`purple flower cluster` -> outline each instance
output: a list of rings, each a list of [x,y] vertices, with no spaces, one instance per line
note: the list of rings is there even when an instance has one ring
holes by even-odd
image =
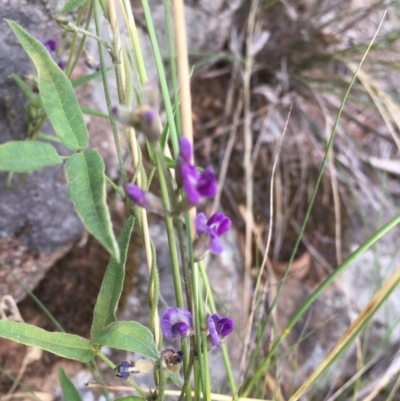
[[[160,324],[164,337],[170,340],[182,338],[192,335],[194,331],[192,314],[185,309],[179,308],[168,308],[162,316]],[[221,349],[220,341],[234,330],[234,323],[232,319],[228,317],[222,318],[217,314],[213,314],[207,319],[208,331],[208,336],[212,344]]]
[[[60,69],[64,70],[66,65],[66,62],[62,59],[58,58],[56,51],[57,45],[57,41],[53,38],[50,39],[46,41],[42,41],[42,43],[51,56],[56,62]]]
[[[227,317],[221,319],[218,314],[213,314],[207,319],[207,323],[209,332],[209,336],[212,342],[217,348],[221,348],[220,340],[221,340],[233,331],[234,327],[234,323],[232,319]]]
[[[191,164],[192,152],[192,147],[187,138],[181,136],[180,143],[180,149],[179,156],[176,167],[176,174],[178,185],[183,188],[190,205],[197,205],[203,200],[215,196],[217,189],[217,181],[212,170],[209,168],[205,169],[202,173],[199,172],[196,166]]]
[[[125,188],[125,192],[128,197],[136,204],[141,207],[145,208],[149,205],[148,192],[145,191],[136,185],[132,184],[127,184]]]
[[[226,233],[230,229],[231,225],[231,220],[221,212],[217,212],[211,216],[208,220],[204,213],[197,214],[195,223],[199,241],[196,243],[200,243],[202,237],[203,238],[208,240],[207,249],[216,254],[222,253],[223,249],[222,245],[219,239],[219,237]]]
[[[168,308],[164,313],[161,318],[160,324],[163,334],[167,339],[171,340],[185,337],[189,336],[193,334],[193,323],[192,314],[188,311],[184,309],[180,308]]]

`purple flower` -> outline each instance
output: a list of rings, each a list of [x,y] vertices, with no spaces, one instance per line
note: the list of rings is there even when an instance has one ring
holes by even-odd
[[[128,197],[136,204],[140,206],[145,208],[149,203],[148,199],[147,198],[147,193],[139,187],[133,184],[127,184],[125,188],[125,192]]]
[[[180,308],[168,308],[164,313],[161,318],[160,324],[163,334],[167,339],[171,340],[189,336],[193,333],[193,323],[192,314],[188,311],[184,309]]]
[[[60,59],[57,64],[61,70],[64,70],[66,66],[66,61],[62,59]]]
[[[212,252],[216,254],[222,253],[223,249],[222,245],[220,241],[219,237],[226,233],[231,227],[231,220],[226,216],[222,213],[218,212],[212,215],[208,221],[204,213],[199,213],[196,217],[195,223],[197,232],[200,237],[205,235],[209,237],[209,241],[208,248]]]
[[[234,327],[234,323],[232,319],[227,317],[225,318],[220,318],[218,314],[212,314],[207,320],[209,335],[212,342],[217,348],[221,348],[220,340],[221,340],[233,331]]]
[[[181,137],[179,143],[179,156],[183,164],[190,164],[192,155],[192,147],[190,141],[185,137]]]
[[[199,173],[198,169],[194,165],[190,164],[192,153],[192,147],[189,141],[185,137],[181,137],[180,142],[180,148],[176,171],[177,181],[179,186],[184,188],[188,200],[191,205],[195,205],[205,198],[211,198],[216,194],[217,188],[217,181],[214,174],[210,168],[205,169],[203,173]]]
[[[133,202],[139,206],[144,208],[149,211],[162,215],[168,214],[164,207],[162,200],[157,196],[150,192],[145,191],[139,187],[133,184],[127,184],[125,188],[125,192],[128,198]]]
[[[115,373],[116,371],[116,376],[121,378],[125,380],[127,380],[130,374],[130,373],[134,373],[135,367],[134,369],[134,365],[126,361],[124,361],[119,365],[114,368]]]
[[[43,44],[48,52],[54,57],[56,48],[57,46],[57,41],[53,38],[46,41],[42,41]]]
[[[46,41],[41,41],[44,46],[51,56],[52,58],[62,70],[64,70],[66,65],[66,61],[57,57],[56,51],[57,45],[57,41],[53,38],[50,39]]]

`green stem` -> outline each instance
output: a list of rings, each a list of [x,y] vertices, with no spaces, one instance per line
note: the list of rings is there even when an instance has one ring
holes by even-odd
[[[165,17],[169,56],[171,75],[172,86],[172,90],[174,98],[175,110],[175,120],[178,132],[182,132],[181,123],[181,113],[179,105],[179,88],[177,76],[176,54],[175,47],[173,29],[172,23],[171,2],[170,0],[164,0]]]
[[[158,372],[158,388],[157,401],[163,401],[165,388],[166,386],[166,375],[164,369],[160,368]]]
[[[175,292],[176,301],[178,307],[182,308],[184,307],[183,296],[179,266],[179,260],[177,251],[177,247],[174,228],[173,221],[172,217],[165,217],[165,221],[168,239],[172,269]],[[158,156],[158,151],[157,154],[157,171],[158,171],[161,193],[165,209],[167,210],[171,210],[166,180],[166,178],[163,171],[162,162]]]
[[[123,199],[125,199],[126,195],[125,194],[108,176],[104,175],[107,182],[122,198]]]
[[[171,102],[164,68],[161,53],[159,48],[157,39],[154,27],[148,2],[147,0],[142,0],[142,5],[145,17],[149,35],[152,47],[159,78],[161,90],[163,98],[168,121],[174,155],[177,156],[179,152],[178,138],[172,106]]]
[[[203,393],[203,397],[206,393],[206,386],[204,364],[202,345],[202,327],[204,323],[204,313],[201,312],[203,306],[203,300],[201,296],[201,287],[199,281],[199,272],[197,266],[194,266],[193,258],[193,252],[190,253],[191,262],[191,266],[193,266],[191,277],[192,278],[193,300],[193,313],[196,343],[196,349],[198,365],[198,371]],[[191,244],[191,235],[189,230],[190,226],[187,225],[187,230],[188,240]],[[189,221],[189,217],[186,213],[185,217],[187,222]],[[205,350],[207,350],[207,346],[205,346]]]
[[[25,292],[29,295],[50,320],[60,332],[66,332],[60,324],[51,313],[45,306],[33,293],[13,272],[4,262],[0,260],[0,267],[7,271],[8,274],[17,282],[19,286],[23,288]]]
[[[104,90],[108,111],[110,117],[110,121],[118,158],[120,172],[124,186],[127,182],[126,173],[124,167],[116,125],[114,116],[112,112],[112,108],[108,82],[107,72],[104,58],[103,49],[100,43],[99,43],[98,47]],[[100,35],[101,33],[100,23],[99,0],[94,0],[94,10],[96,29],[97,34]]]
[[[79,27],[75,25],[68,21],[68,22],[64,21],[64,20],[63,16],[57,21],[61,27],[68,31],[69,31],[81,34],[96,40],[98,43],[105,47],[110,54],[113,59],[114,59],[115,55],[112,46],[107,42],[102,39],[101,38],[99,33],[96,35],[85,29]],[[97,29],[97,23],[96,25],[96,31]]]
[[[197,342],[202,345],[200,348],[202,353],[199,355],[200,367],[203,374],[201,376],[202,380],[203,392],[203,397],[206,401],[210,401],[211,397],[211,388],[209,370],[208,348],[207,333],[207,324],[204,307],[203,297],[201,295],[201,299],[199,299],[198,308],[198,312],[200,325],[201,339]],[[198,266],[195,266],[196,273],[197,279],[199,285],[198,294],[203,294],[202,287],[198,279]]]
[[[19,380],[15,377],[0,367],[0,373],[2,374],[12,381],[17,383],[17,385],[21,387],[25,392],[30,394],[32,398],[36,400],[37,401],[42,401],[42,399],[38,397],[34,391],[29,387],[24,384]]]
[[[74,68],[74,64],[72,61],[74,55],[74,51],[76,43],[77,37],[77,33],[75,30],[71,43],[70,50],[65,71],[66,77],[70,77],[72,73]],[[80,9],[78,13],[76,21],[76,25],[80,25],[84,12],[88,6],[88,2],[85,2]],[[78,52],[78,56],[77,59],[79,57],[79,53]]]
[[[181,254],[182,267],[184,279],[185,289],[187,301],[188,308],[189,312],[190,310],[193,314],[192,288],[191,287],[192,285],[190,275],[189,265],[189,261],[186,250],[186,243],[182,226],[182,222],[179,217],[174,219],[176,229],[178,236],[180,246]]]
[[[133,14],[129,0],[123,0],[123,3],[129,26],[128,25],[128,30],[134,52],[135,53],[136,61],[139,73],[139,78],[140,86],[147,82],[148,78],[142,52],[141,49],[138,35],[135,22],[134,21]]]
[[[77,54],[72,64],[71,69],[71,74],[72,74],[76,66],[83,51],[86,41],[86,35],[81,38],[81,40],[78,49]],[[86,23],[85,30],[88,30],[90,26],[91,19],[93,12],[93,4],[94,3],[90,2],[90,7]]]
[[[206,291],[208,304],[212,313],[217,313],[216,305],[215,304],[212,290],[206,271],[205,266],[203,261],[200,261],[198,264],[202,278],[202,281]],[[234,376],[228,353],[227,345],[223,342],[221,344],[221,349],[223,356],[224,363],[228,377],[232,393],[235,397],[237,393],[237,388],[235,382]]]

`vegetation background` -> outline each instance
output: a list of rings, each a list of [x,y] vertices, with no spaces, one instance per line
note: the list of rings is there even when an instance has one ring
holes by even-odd
[[[237,332],[227,343],[239,394],[260,399],[293,400],[300,396],[312,400],[399,400],[399,290],[389,296],[399,280],[398,225],[400,119],[399,98],[399,1],[284,1],[262,0],[227,2],[189,1],[185,5],[191,72],[192,114],[196,161],[203,166],[211,165],[219,177],[220,191],[206,210],[221,208],[233,221],[233,231],[226,239],[224,256],[207,258],[210,280],[220,305],[235,318]],[[110,255],[85,231],[67,197],[62,167],[58,166],[30,174],[15,190],[8,189],[6,173],[0,173],[0,295],[13,294],[24,321],[52,331],[54,327],[24,288],[9,275],[9,267],[69,332],[88,337],[95,302]],[[56,25],[53,18],[63,4],[3,0],[0,4],[2,51],[1,96],[2,106],[0,143],[25,137],[31,122],[23,105],[28,103],[9,74],[30,75],[33,70],[3,19],[14,19],[39,39],[58,38],[58,57],[67,59],[73,36]],[[74,381],[84,399],[100,399],[102,393],[82,387],[91,377],[82,365],[47,354],[28,354],[26,347],[0,339],[0,389],[3,399],[30,398],[26,391],[12,387],[16,376],[42,400],[60,399],[57,375],[60,364]],[[146,258],[138,235],[134,235],[127,262],[127,277],[119,311],[121,320],[134,319],[146,324],[148,319]],[[101,116],[86,116],[91,146],[104,156],[108,176],[119,184],[118,164],[108,123]],[[160,310],[174,302],[166,237],[159,219],[150,217],[150,227],[158,255],[161,281]],[[155,1],[149,3],[165,63],[167,83],[176,88],[174,65],[169,63],[168,34],[172,28],[165,27],[165,5]],[[141,1],[131,2],[150,81],[158,82]],[[81,104],[102,113],[107,112],[101,82],[94,80],[76,90]],[[213,393],[230,394],[221,354],[212,352]],[[98,59],[95,42],[87,39],[86,48],[76,66],[73,79],[88,74],[87,64]],[[119,232],[126,217],[122,201],[110,189],[108,201],[115,229]],[[117,383],[110,368],[100,365],[107,383]],[[351,82],[376,32],[376,38],[353,82]],[[115,351],[108,356],[115,360],[126,358],[127,352]],[[144,165],[150,168],[143,140]],[[129,36],[121,27],[122,44]],[[124,155],[128,171],[130,160],[126,149]],[[375,314],[375,306],[384,305]],[[42,130],[51,134],[50,126]]]

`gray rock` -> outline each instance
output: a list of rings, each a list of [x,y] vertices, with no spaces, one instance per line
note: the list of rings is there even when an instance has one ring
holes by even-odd
[[[75,212],[66,192],[66,183],[63,166],[57,166],[30,173],[16,190],[7,188],[7,173],[0,173],[0,259],[32,290],[52,265],[67,252],[83,232],[83,226]],[[25,138],[27,121],[24,106],[27,102],[25,96],[13,80],[9,78],[11,72],[22,76],[33,72],[33,65],[3,18],[15,20],[37,38],[41,39],[58,38],[61,32],[57,25],[35,5],[24,5],[22,8],[20,2],[14,2],[1,2],[0,13],[0,52],[8,57],[2,57],[0,63],[0,144],[12,140],[20,140]],[[0,294],[10,294],[18,300],[24,298],[25,292],[4,269],[0,269]],[[66,154],[66,149],[59,145],[58,150],[61,154]],[[17,174],[14,178],[15,182],[20,178]]]

